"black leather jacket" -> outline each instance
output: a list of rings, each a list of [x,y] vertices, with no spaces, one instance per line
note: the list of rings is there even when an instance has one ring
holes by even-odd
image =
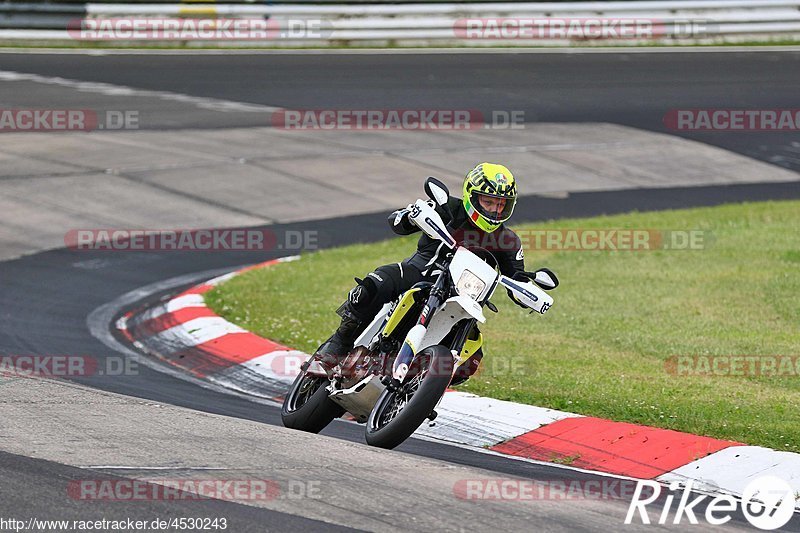
[[[525,270],[521,239],[512,230],[502,225],[492,233],[485,232],[472,223],[463,206],[461,198],[450,197],[446,209],[438,205],[436,209],[459,244],[466,246],[479,246],[491,252],[498,262],[501,273],[513,278],[516,273]],[[423,233],[419,239],[416,252],[404,262],[419,268],[424,276],[431,275],[437,255],[445,248],[442,242],[432,239]],[[388,221],[394,232],[400,235],[408,235],[421,230],[408,219],[409,211],[406,207],[395,211],[389,216]]]

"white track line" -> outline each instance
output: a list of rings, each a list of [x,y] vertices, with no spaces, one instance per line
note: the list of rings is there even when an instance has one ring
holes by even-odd
[[[120,85],[106,83],[92,82],[20,72],[0,70],[0,81],[13,82],[31,82],[70,88],[82,92],[114,96],[137,97],[149,97],[192,105],[201,109],[222,112],[266,112],[273,113],[283,110],[283,108],[265,105],[247,103],[207,97],[198,97],[175,92],[146,90]]]

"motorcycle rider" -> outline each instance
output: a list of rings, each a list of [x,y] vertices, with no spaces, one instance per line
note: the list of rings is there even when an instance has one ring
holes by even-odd
[[[485,162],[477,165],[465,177],[461,199],[450,196],[446,208],[437,205],[436,209],[459,244],[464,246],[477,245],[489,251],[496,258],[501,273],[521,281],[529,281],[525,274],[523,252],[520,238],[504,224],[512,215],[517,199],[517,185],[512,173],[503,165]],[[362,279],[355,278],[357,284],[349,293],[347,299],[337,310],[342,322],[331,337],[321,345],[315,355],[325,369],[329,371],[336,366],[339,358],[347,355],[352,348],[355,340],[367,326],[384,304],[393,300],[419,282],[428,280],[440,273],[435,264],[444,244],[422,233],[414,254],[401,262],[378,267]],[[411,210],[411,205],[392,213],[387,220],[396,234],[408,235],[421,230],[408,219]],[[476,372],[483,356],[482,350],[479,350],[458,367],[450,385],[460,385]],[[473,328],[471,338],[477,338],[477,328]]]

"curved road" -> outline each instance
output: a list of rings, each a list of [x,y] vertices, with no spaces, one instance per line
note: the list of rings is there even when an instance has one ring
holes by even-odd
[[[800,51],[754,51],[685,51],[586,53],[529,53],[517,50],[500,53],[378,53],[324,53],[197,53],[189,55],[91,54],[0,54],[0,70],[23,72],[279,107],[299,109],[476,109],[484,111],[522,111],[527,122],[608,122],[674,134],[663,123],[665,114],[674,109],[717,108],[756,109],[794,109],[798,107],[797,89],[800,85]],[[797,131],[777,133],[717,132],[684,132],[680,135],[724,148],[791,169],[800,170],[800,136]],[[238,117],[209,117],[202,114],[171,116],[168,103],[143,115],[141,127],[170,128],[267,125],[264,115],[252,112]],[[42,105],[35,91],[27,96]]]

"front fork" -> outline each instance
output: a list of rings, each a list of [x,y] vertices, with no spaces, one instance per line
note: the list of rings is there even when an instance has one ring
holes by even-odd
[[[427,331],[427,325],[430,318],[441,305],[446,298],[444,287],[447,286],[449,273],[445,268],[433,286],[417,322],[408,333],[400,350],[393,364],[392,376],[397,384],[402,383],[406,375],[422,341]]]
[[[467,341],[469,335],[475,326],[477,319],[471,318],[466,320],[462,327],[458,329],[451,343],[451,352],[454,357],[454,363],[458,363],[460,360],[460,355]],[[454,373],[456,368],[454,367]]]

